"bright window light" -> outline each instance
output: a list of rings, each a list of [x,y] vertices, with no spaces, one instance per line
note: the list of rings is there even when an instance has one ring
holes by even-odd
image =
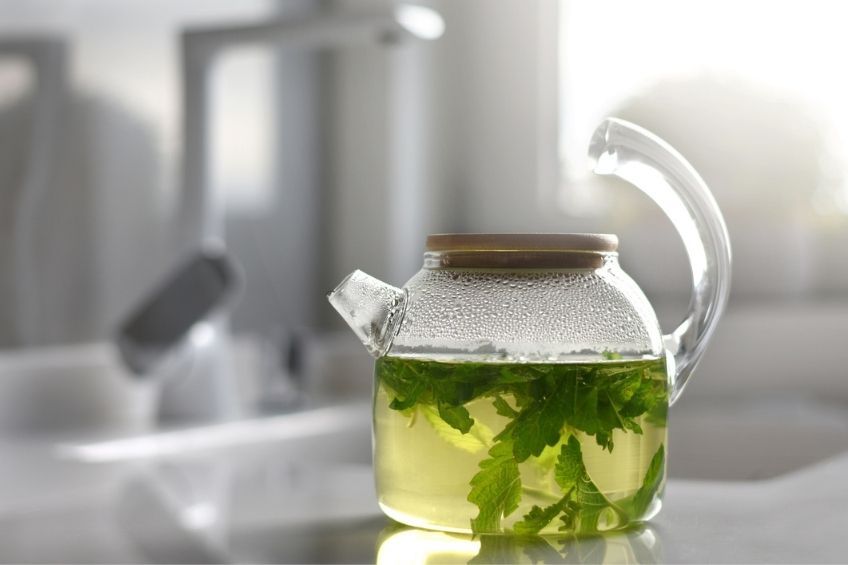
[[[256,48],[245,48],[223,55],[213,75],[211,115],[215,116],[212,131],[210,153],[211,170],[210,175],[213,191],[229,211],[255,213],[266,210],[275,200],[274,172],[274,107],[277,102],[273,85],[275,59],[272,50]]]
[[[685,2],[662,0],[634,2],[624,0],[562,1],[560,5],[560,157],[570,185],[587,177],[585,146],[595,126],[625,101],[664,80],[706,76],[727,77],[758,85],[770,92],[796,100],[812,110],[829,131],[823,131],[841,168],[848,162],[848,76],[844,60],[848,51],[848,2],[690,0]],[[839,186],[843,203],[848,203],[847,190]]]
[[[445,29],[445,25],[444,21],[438,12],[426,7],[406,4],[395,7],[396,18],[403,26],[422,39],[432,40],[437,39],[443,35]]]

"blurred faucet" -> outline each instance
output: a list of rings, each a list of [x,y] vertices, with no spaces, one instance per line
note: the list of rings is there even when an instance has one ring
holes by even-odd
[[[157,380],[160,387],[156,409],[159,422],[187,420],[217,420],[238,415],[238,399],[234,397],[231,385],[233,370],[228,361],[226,348],[209,351],[217,320],[225,320],[239,292],[241,277],[239,269],[222,250],[209,248],[203,250],[184,263],[156,288],[126,317],[117,330],[114,340],[123,363],[135,377],[141,380]],[[192,385],[191,396],[182,391],[186,382]]]
[[[225,211],[221,202],[216,200],[208,176],[211,168],[207,151],[210,146],[210,87],[212,70],[219,57],[232,48],[248,46],[262,46],[275,49],[329,49],[372,44],[393,45],[412,40],[433,40],[443,35],[444,23],[440,15],[429,8],[410,5],[400,5],[391,9],[375,13],[315,13],[308,16],[251,24],[185,30],[182,35],[182,56],[184,123],[183,189],[176,209],[174,245],[183,258],[210,245],[223,249],[225,245],[224,223]],[[205,349],[211,361],[204,364],[210,370],[197,370],[174,385],[165,382],[161,397],[172,417],[179,418],[180,413],[195,414],[206,411],[206,417],[226,418],[232,414],[233,407],[221,402],[218,408],[199,406],[198,399],[209,398],[209,389],[219,391],[214,396],[220,400],[228,395],[237,396],[235,376],[213,358],[228,348],[228,318],[222,316],[206,324]]]
[[[433,40],[441,36],[444,30],[444,22],[438,13],[426,7],[407,5],[400,5],[389,11],[373,14],[331,13],[312,15],[306,18],[290,19],[237,26],[193,29],[184,32],[182,38],[184,125],[183,192],[177,213],[178,245],[193,247],[210,240],[221,240],[223,236],[223,211],[219,203],[214,201],[207,174],[210,169],[207,159],[209,128],[209,89],[211,70],[216,60],[228,49],[253,45],[281,48],[340,48],[361,44],[378,43],[389,45],[411,40]]]

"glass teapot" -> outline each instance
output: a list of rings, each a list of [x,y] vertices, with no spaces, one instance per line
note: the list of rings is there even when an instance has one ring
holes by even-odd
[[[726,304],[729,290],[731,256],[728,234],[719,208],[700,176],[671,146],[644,129],[617,119],[608,119],[597,128],[588,149],[595,173],[620,177],[645,192],[666,212],[682,238],[691,264],[694,286],[688,315],[672,333],[663,336],[653,309],[638,285],[618,266],[616,236],[596,234],[445,234],[428,236],[423,268],[400,290],[355,270],[327,297],[376,359],[374,399],[374,465],[380,507],[394,520],[417,527],[475,534],[589,534],[620,529],[651,518],[660,510],[666,472],[666,415],[694,370]]]

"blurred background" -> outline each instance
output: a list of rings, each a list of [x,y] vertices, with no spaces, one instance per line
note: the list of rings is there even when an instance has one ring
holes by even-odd
[[[844,68],[846,8],[838,2],[674,1],[434,0],[406,4],[389,0],[129,0],[119,3],[102,0],[0,0],[0,432],[86,437],[230,420],[369,398],[372,360],[327,304],[323,295],[355,267],[399,286],[420,268],[425,235],[438,232],[598,232],[619,234],[622,264],[654,303],[666,331],[686,313],[691,284],[684,248],[664,215],[637,190],[589,174],[584,156],[592,130],[605,116],[618,116],[653,130],[686,156],[710,186],[727,220],[735,259],[729,309],[680,408],[741,395],[819,399],[843,411],[848,395],[843,349],[848,331],[848,83]],[[203,245],[224,248],[238,267],[209,303],[228,302],[229,309],[200,309],[173,323],[192,327],[189,338],[163,337],[158,343],[192,351],[170,355],[159,374],[135,376],[113,349],[128,321]],[[678,471],[695,479],[713,472],[701,462]]]
[[[729,224],[735,255],[732,305],[720,336],[742,331],[741,349],[706,360],[704,372],[731,372],[717,357],[743,364],[745,373],[724,384],[740,386],[785,364],[788,375],[822,366],[833,352],[831,320],[848,295],[848,189],[845,182],[848,84],[838,69],[842,43],[838,3],[747,3],[729,18],[726,4],[654,2],[636,8],[622,3],[508,2],[494,11],[481,2],[424,2],[451,23],[441,38],[393,37],[377,29],[342,39],[313,38],[282,45],[238,36],[191,68],[191,31],[282,19],[300,21],[346,12],[375,15],[393,10],[390,1],[145,2],[69,1],[60,6],[7,0],[2,3],[0,66],[0,167],[4,198],[0,325],[0,344],[5,350],[109,340],[118,324],[204,239],[221,239],[244,271],[244,291],[232,317],[231,333],[265,356],[303,349],[304,342],[341,328],[322,295],[355,267],[399,286],[419,268],[424,236],[439,231],[600,231],[620,234],[623,264],[655,303],[667,328],[682,316],[688,299],[688,275],[682,246],[660,211],[634,191],[591,178],[584,157],[588,136],[603,116],[617,115],[655,131],[686,155],[713,190]],[[778,339],[825,338],[825,342],[778,344]]]

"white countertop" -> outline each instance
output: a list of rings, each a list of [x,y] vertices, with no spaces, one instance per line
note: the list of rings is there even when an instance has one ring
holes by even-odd
[[[0,562],[375,562],[466,562],[480,550],[480,540],[397,527],[381,515],[375,503],[371,473],[368,405],[360,404],[259,420],[119,441],[57,446],[56,442],[4,442],[0,462]],[[671,474],[661,514],[641,530],[564,545],[549,539],[551,549],[516,546],[501,548],[494,558],[525,562],[544,549],[544,562],[713,562],[845,562],[844,537],[848,527],[848,450],[830,449],[800,451],[810,462],[773,459],[785,467],[775,476],[757,480],[732,480],[733,463],[726,452],[712,456],[689,445],[694,429],[709,434],[708,420],[700,421],[697,405],[673,412],[670,458]],[[812,409],[810,433],[790,422],[800,435],[791,438],[771,423],[771,450],[779,450],[784,437],[786,452],[819,441],[826,422],[837,432],[848,422],[848,410],[839,421],[839,410],[826,417]],[[747,436],[754,454],[763,436],[746,429],[742,415],[732,420],[732,402],[716,425],[731,421],[730,433],[740,439],[730,449],[743,450]],[[756,425],[792,412],[783,405],[771,412],[763,407],[742,412]],[[723,481],[673,478],[710,473],[710,460],[729,470]],[[765,476],[754,460],[739,457],[738,476]],[[316,429],[316,421],[330,422]]]

